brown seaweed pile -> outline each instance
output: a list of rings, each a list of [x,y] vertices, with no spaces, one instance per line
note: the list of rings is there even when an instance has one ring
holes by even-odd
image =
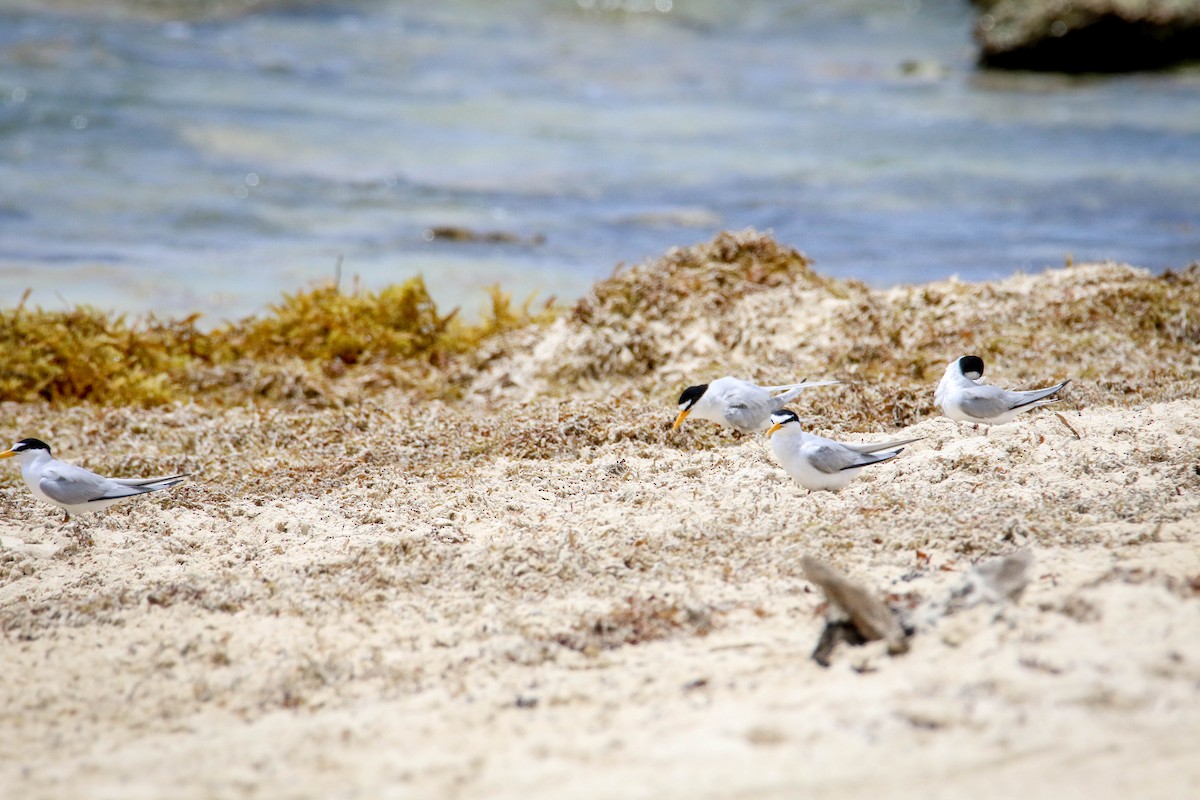
[[[490,293],[490,306],[478,322],[463,322],[455,311],[440,313],[420,277],[375,292],[357,289],[346,293],[331,283],[288,295],[265,314],[207,332],[197,326],[198,316],[166,321],[153,317],[135,321],[85,306],[61,312],[26,308],[23,301],[15,309],[0,311],[0,348],[5,354],[5,369],[0,375],[0,401],[153,406],[179,401],[238,403],[250,400],[338,401],[350,393],[393,386],[419,387],[436,396],[450,396],[462,385],[454,367],[493,336],[549,318],[550,309],[534,312],[495,287]]]
[[[1093,404],[1171,399],[1196,395],[1200,380],[1200,265],[1161,275],[1114,263],[1073,266],[979,285],[953,280],[880,290],[852,280],[833,280],[815,274],[802,254],[754,231],[721,234],[713,242],[671,253],[657,261],[637,266],[596,285],[568,316],[531,338],[509,358],[492,364],[479,386],[496,394],[610,396],[628,392],[669,405],[684,387],[727,374],[777,384],[805,378],[839,378],[847,383],[842,390],[820,390],[822,407],[851,426],[878,425],[881,417],[902,426],[932,412],[932,390],[949,360],[971,352],[987,360],[992,381],[1023,388],[1072,377],[1069,402]]]

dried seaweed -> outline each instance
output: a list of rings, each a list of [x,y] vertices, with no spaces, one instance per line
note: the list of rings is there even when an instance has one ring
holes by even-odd
[[[420,278],[379,290],[343,292],[331,283],[288,295],[267,313],[206,332],[198,327],[198,315],[164,321],[152,316],[131,323],[125,316],[82,307],[60,312],[26,308],[24,299],[15,309],[0,311],[0,346],[5,354],[5,369],[0,374],[0,401],[153,406],[184,400],[212,400],[232,404],[250,399],[287,400],[327,399],[348,393],[399,385],[428,385],[435,394],[449,394],[470,374],[458,362],[471,360],[484,343],[515,328],[549,320],[556,313],[552,305],[531,311],[532,298],[519,306],[497,286],[489,290],[489,306],[477,321],[464,322],[456,310],[441,313]]]
[[[123,315],[112,315],[83,305],[68,311],[29,310],[24,306],[27,295],[15,309],[0,311],[0,349],[4,354],[4,368],[0,373],[0,400],[27,402],[42,400],[58,403],[83,401],[157,406],[177,397],[177,385],[192,362],[212,358],[214,341],[196,328],[196,316],[176,321],[163,321],[151,317],[139,324],[129,324]]]
[[[555,642],[567,648],[591,655],[628,645],[634,645],[681,635],[705,636],[712,631],[717,612],[709,606],[686,605],[668,598],[652,595],[644,598],[631,596],[616,605],[606,614],[582,619],[575,630],[555,636]]]

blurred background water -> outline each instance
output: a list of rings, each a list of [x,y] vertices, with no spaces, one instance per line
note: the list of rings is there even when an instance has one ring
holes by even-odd
[[[0,0],[0,304],[11,306],[31,287],[31,303],[49,308],[84,302],[107,308],[178,315],[199,310],[210,324],[252,313],[290,291],[333,276],[340,256],[344,274],[375,288],[421,273],[440,302],[478,307],[486,284],[571,299],[620,262],[638,262],[725,230],[753,226],[807,252],[822,272],[883,285],[949,276],[982,279],[1079,260],[1116,259],[1159,270],[1200,260],[1200,70],[1076,79],[977,72],[966,0],[745,0],[507,0],[372,1]],[[482,234],[476,241],[432,234],[440,227]]]

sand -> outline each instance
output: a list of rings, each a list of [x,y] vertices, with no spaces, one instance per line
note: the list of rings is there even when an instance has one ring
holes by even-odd
[[[62,458],[120,475],[193,470],[189,485],[62,526],[59,512],[33,501],[11,460],[0,466],[0,798],[800,797],[1182,798],[1200,796],[1200,398],[1163,387],[1167,400],[1106,395],[1101,378],[1077,379],[1064,402],[984,435],[934,414],[929,396],[871,426],[868,390],[845,386],[797,404],[800,413],[832,414],[815,429],[847,438],[926,437],[839,494],[802,492],[777,466],[763,437],[732,434],[696,420],[671,433],[675,399],[648,377],[644,393],[577,382],[545,383],[546,365],[573,332],[570,322],[496,360],[466,399],[441,403],[390,390],[341,405],[180,405],[152,410],[0,406],[0,430],[48,439]],[[817,555],[907,607],[944,596],[977,560],[1025,548],[1034,553],[1031,584],[1018,602],[972,608],[919,630],[907,655],[890,657],[881,643],[836,649],[829,669],[809,659],[823,625],[823,596],[802,577],[800,556]],[[747,301],[767,310],[771,293],[802,291],[790,283]],[[798,322],[761,316],[777,332]]]

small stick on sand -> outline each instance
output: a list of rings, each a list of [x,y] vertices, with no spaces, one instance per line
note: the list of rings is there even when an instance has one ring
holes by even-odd
[[[1078,432],[1071,426],[1062,414],[1058,412],[1054,412],[1055,416],[1069,429],[1076,439],[1080,439],[1082,438]]]

